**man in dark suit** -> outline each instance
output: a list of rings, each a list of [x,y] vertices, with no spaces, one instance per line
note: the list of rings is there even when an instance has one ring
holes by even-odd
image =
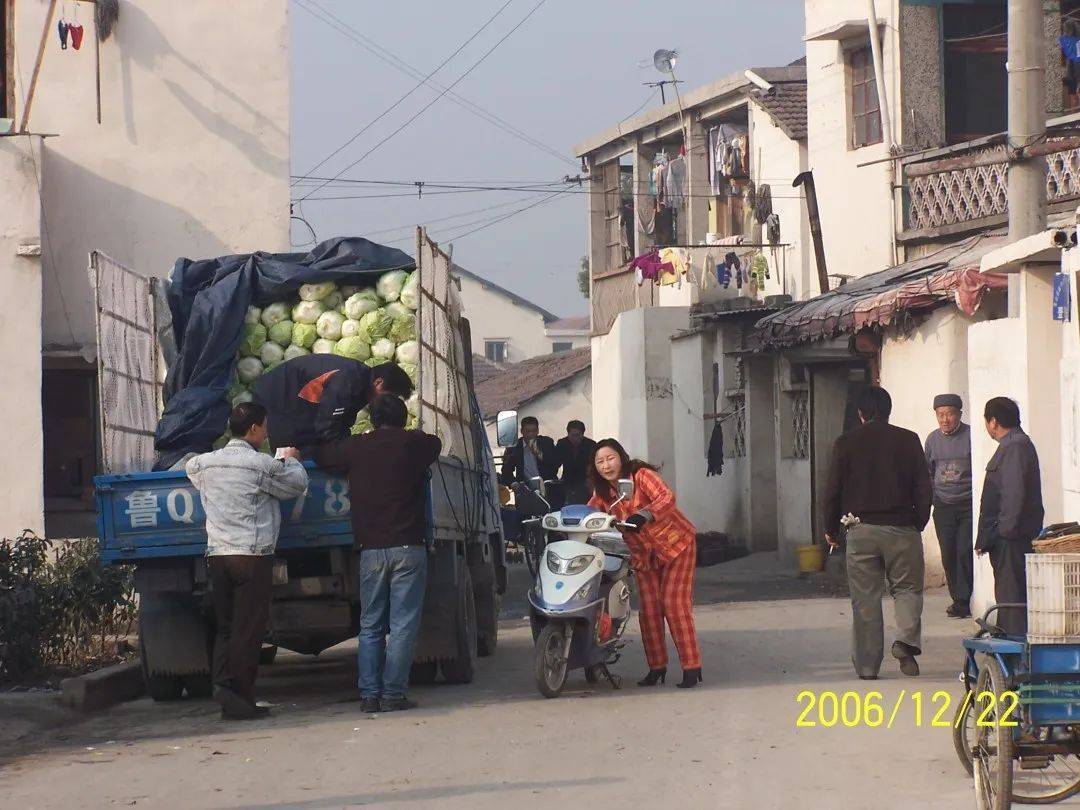
[[[571,420],[567,426],[567,436],[559,440],[556,446],[561,467],[561,479],[567,504],[584,504],[588,502],[592,494],[588,481],[588,468],[597,443],[585,436],[586,426],[579,420]]]
[[[539,477],[546,481],[555,479],[560,465],[559,458],[554,441],[549,437],[540,435],[539,423],[536,417],[526,416],[520,422],[521,437],[515,445],[506,449],[503,460],[500,482],[508,487],[517,484],[529,484],[532,479]]]

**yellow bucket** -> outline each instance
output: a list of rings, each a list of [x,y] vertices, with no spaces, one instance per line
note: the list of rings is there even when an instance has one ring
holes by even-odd
[[[797,558],[799,571],[803,573],[819,572],[824,569],[825,551],[823,545],[802,545],[795,548]]]

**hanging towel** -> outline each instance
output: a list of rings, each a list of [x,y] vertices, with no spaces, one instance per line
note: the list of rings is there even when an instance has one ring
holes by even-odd
[[[771,196],[771,190],[769,184],[762,184],[757,191],[756,199],[754,207],[754,215],[758,224],[764,224],[768,218],[773,212]]]
[[[781,239],[780,219],[777,213],[770,213],[765,222],[766,226],[767,238],[770,245],[778,245]]]
[[[722,475],[724,461],[723,438],[722,424],[718,419],[714,424],[709,443],[706,457],[707,461],[707,477]]]

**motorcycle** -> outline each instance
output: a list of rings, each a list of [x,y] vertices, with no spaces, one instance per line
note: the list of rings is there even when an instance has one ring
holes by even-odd
[[[547,698],[557,698],[564,688],[569,671],[584,668],[587,682],[595,683],[604,676],[616,690],[621,687],[621,678],[608,669],[620,658],[625,642],[621,640],[631,617],[629,551],[618,529],[634,527],[618,522],[614,516],[585,505],[570,505],[544,515],[541,524],[547,540],[540,557],[536,582],[528,595],[535,648],[534,672],[537,688]],[[618,503],[632,496],[633,482],[627,479],[618,481]]]

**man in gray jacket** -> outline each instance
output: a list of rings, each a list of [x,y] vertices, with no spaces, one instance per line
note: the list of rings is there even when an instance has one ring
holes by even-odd
[[[274,555],[281,522],[280,501],[298,497],[307,490],[308,476],[294,447],[280,450],[281,460],[257,451],[267,437],[266,409],[257,403],[242,403],[233,408],[228,425],[233,439],[222,449],[194,457],[186,463],[186,473],[200,494],[206,518],[208,569],[217,624],[213,655],[214,695],[225,719],[249,719],[266,714],[266,709],[255,705],[254,688],[260,651],[269,615]]]
[[[925,451],[933,486],[933,519],[952,603],[945,611],[952,618],[970,618],[970,600],[973,588],[973,545],[971,434],[969,426],[962,421],[962,400],[957,394],[943,394],[935,397],[933,404],[939,428],[928,436],[925,443]]]
[[[1012,399],[997,396],[986,403],[984,415],[987,432],[999,445],[987,466],[982,494],[976,550],[980,554],[989,553],[995,577],[995,598],[997,603],[1027,603],[1025,555],[1033,551],[1032,541],[1041,532],[1044,511],[1041,493],[1041,476],[1037,452],[1031,440],[1021,428],[1019,407]],[[1026,610],[1022,608],[1000,609],[995,623],[1008,633],[1017,635],[1026,633]]]

